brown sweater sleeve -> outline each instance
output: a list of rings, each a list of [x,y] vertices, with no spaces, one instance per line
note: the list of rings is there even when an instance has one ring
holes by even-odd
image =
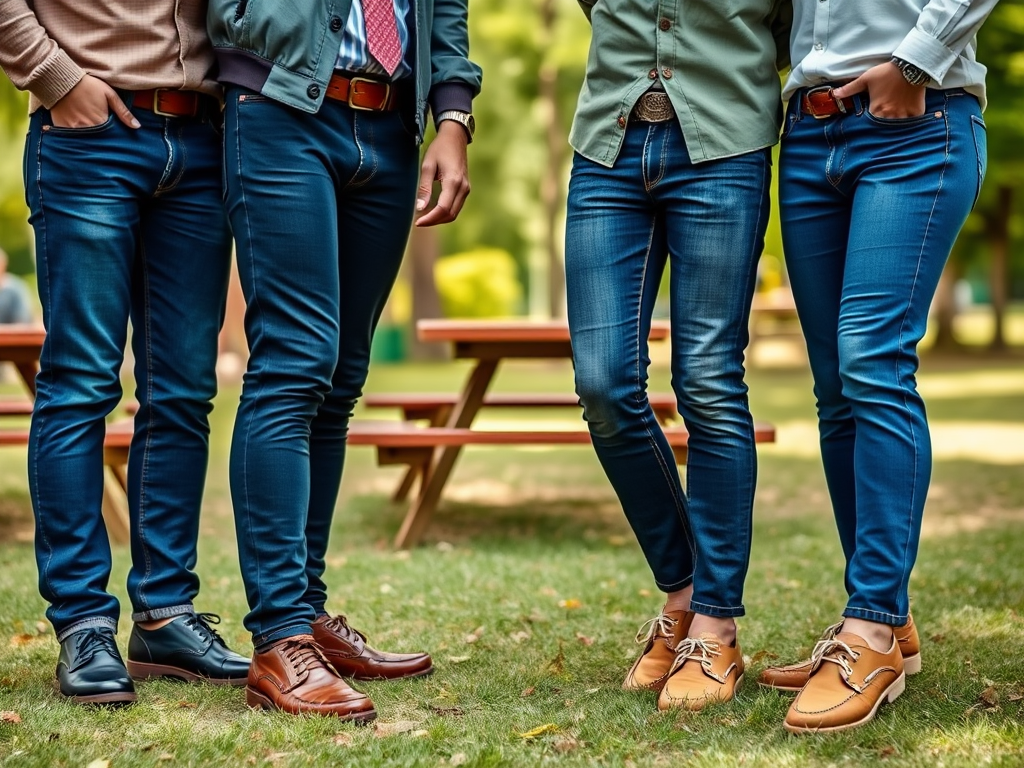
[[[27,0],[0,0],[0,66],[18,89],[30,91],[46,108],[50,108],[65,95],[84,77],[85,73],[58,45],[39,23]]]

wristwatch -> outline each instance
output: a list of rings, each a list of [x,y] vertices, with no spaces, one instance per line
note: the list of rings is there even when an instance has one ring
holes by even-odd
[[[439,127],[442,122],[446,120],[454,121],[462,125],[467,135],[467,143],[472,143],[476,127],[475,119],[472,114],[458,110],[447,110],[437,115],[435,121],[435,126]]]
[[[931,82],[931,77],[919,67],[898,57],[892,56],[891,61],[900,71],[907,82],[912,85],[917,86],[925,86]]]

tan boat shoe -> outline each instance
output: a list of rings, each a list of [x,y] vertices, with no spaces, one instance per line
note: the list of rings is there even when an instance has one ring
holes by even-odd
[[[677,654],[675,648],[686,637],[694,615],[691,611],[668,611],[650,620],[642,625],[636,636],[636,642],[645,645],[643,652],[630,669],[622,686],[624,690],[645,690],[660,691],[668,677]]]
[[[664,685],[658,699],[658,709],[663,710],[679,708],[695,711],[702,709],[709,704],[726,702],[732,699],[743,681],[744,663],[738,642],[728,647],[714,634],[702,633],[699,638],[686,638],[677,647],[677,655],[668,679]]]
[[[849,729],[871,722],[883,702],[892,702],[905,690],[905,675],[903,658],[895,637],[888,652],[882,653],[872,650],[860,636],[840,631],[834,638],[819,641],[812,655],[812,668],[808,681],[791,705],[784,722],[785,730],[795,733],[829,732]]]
[[[758,677],[758,685],[784,691],[795,692],[800,691],[808,680],[812,665],[812,659],[807,659],[795,664],[783,666],[772,666],[763,670]],[[916,675],[922,669],[920,639],[912,616],[908,616],[908,620],[903,626],[894,628],[894,633],[903,658],[906,675]],[[840,622],[829,627],[820,638],[822,641],[834,639],[844,624]]]

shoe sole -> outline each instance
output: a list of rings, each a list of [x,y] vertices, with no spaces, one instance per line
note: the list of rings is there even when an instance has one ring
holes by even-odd
[[[921,652],[910,656],[904,657],[904,671],[907,676],[915,675],[921,672],[922,668],[922,663]],[[758,685],[763,688],[790,693],[797,693],[802,690],[802,686],[796,687],[776,685],[758,680]]]
[[[409,679],[428,676],[434,673],[434,667],[432,666],[427,669],[418,672],[391,677],[385,676],[373,676],[351,675],[338,672],[344,677],[360,681],[387,681]]]
[[[375,709],[365,712],[361,712],[345,715],[329,712],[318,711],[310,709],[302,713],[323,716],[333,717],[342,722],[352,722],[357,725],[364,725],[374,720],[377,714]],[[246,703],[251,709],[273,711],[285,711],[276,705],[266,696],[247,685],[246,690]]]
[[[787,723],[782,724],[786,730],[795,734],[820,733],[829,733],[847,730],[862,726],[874,719],[880,706],[886,702],[890,703],[896,700],[905,690],[906,673],[904,672],[880,695],[874,706],[865,717],[858,721],[851,723],[826,727],[809,727],[793,726]]]
[[[137,701],[137,694],[133,692],[126,692],[122,693],[111,693],[87,695],[73,695],[61,694],[65,698],[75,703],[85,705],[93,705],[113,707],[127,706]]]
[[[247,676],[239,678],[212,678],[200,675],[181,668],[170,666],[139,662],[128,660],[126,664],[130,676],[137,681],[142,681],[159,678],[176,680],[191,683],[203,683],[215,685],[222,685],[238,687],[246,685],[247,681]]]

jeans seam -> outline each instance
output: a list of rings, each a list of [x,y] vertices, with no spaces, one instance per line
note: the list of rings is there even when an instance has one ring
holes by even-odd
[[[252,274],[252,304],[255,311],[254,316],[261,325],[265,323],[258,296],[256,270],[251,222],[244,190],[244,177],[242,169],[241,114],[236,101],[233,105],[236,116],[236,152],[238,160],[238,180],[240,197],[247,230],[250,267]],[[243,476],[244,513],[247,519],[246,526],[255,563],[255,577],[256,604],[262,604],[261,568],[258,547],[254,537],[251,515],[251,504],[248,477],[248,452],[256,410],[254,406],[250,409],[249,422],[245,428],[245,438],[243,442],[242,478]],[[263,378],[256,374],[257,386],[252,400],[258,401],[263,389]]]
[[[145,597],[145,589],[152,576],[152,561],[144,532],[144,520],[146,505],[146,495],[145,491],[150,459],[152,440],[152,431],[154,423],[153,412],[153,369],[150,288],[149,273],[145,247],[143,243],[141,251],[144,333],[145,368],[147,373],[146,402],[147,407],[146,438],[143,450],[139,490],[139,504],[137,516],[137,522],[139,540],[145,561],[145,571],[139,585],[137,597],[141,605],[148,608],[148,602]]]
[[[358,180],[359,174],[367,157],[360,136],[358,116],[353,113],[351,124],[352,124],[353,141],[359,153],[359,161],[349,181],[345,184],[345,188],[357,189],[367,184],[375,177],[377,170],[376,154],[373,150],[373,132],[371,126],[370,133],[370,139],[368,144],[370,151],[370,157],[373,162],[369,174],[366,178]]]

